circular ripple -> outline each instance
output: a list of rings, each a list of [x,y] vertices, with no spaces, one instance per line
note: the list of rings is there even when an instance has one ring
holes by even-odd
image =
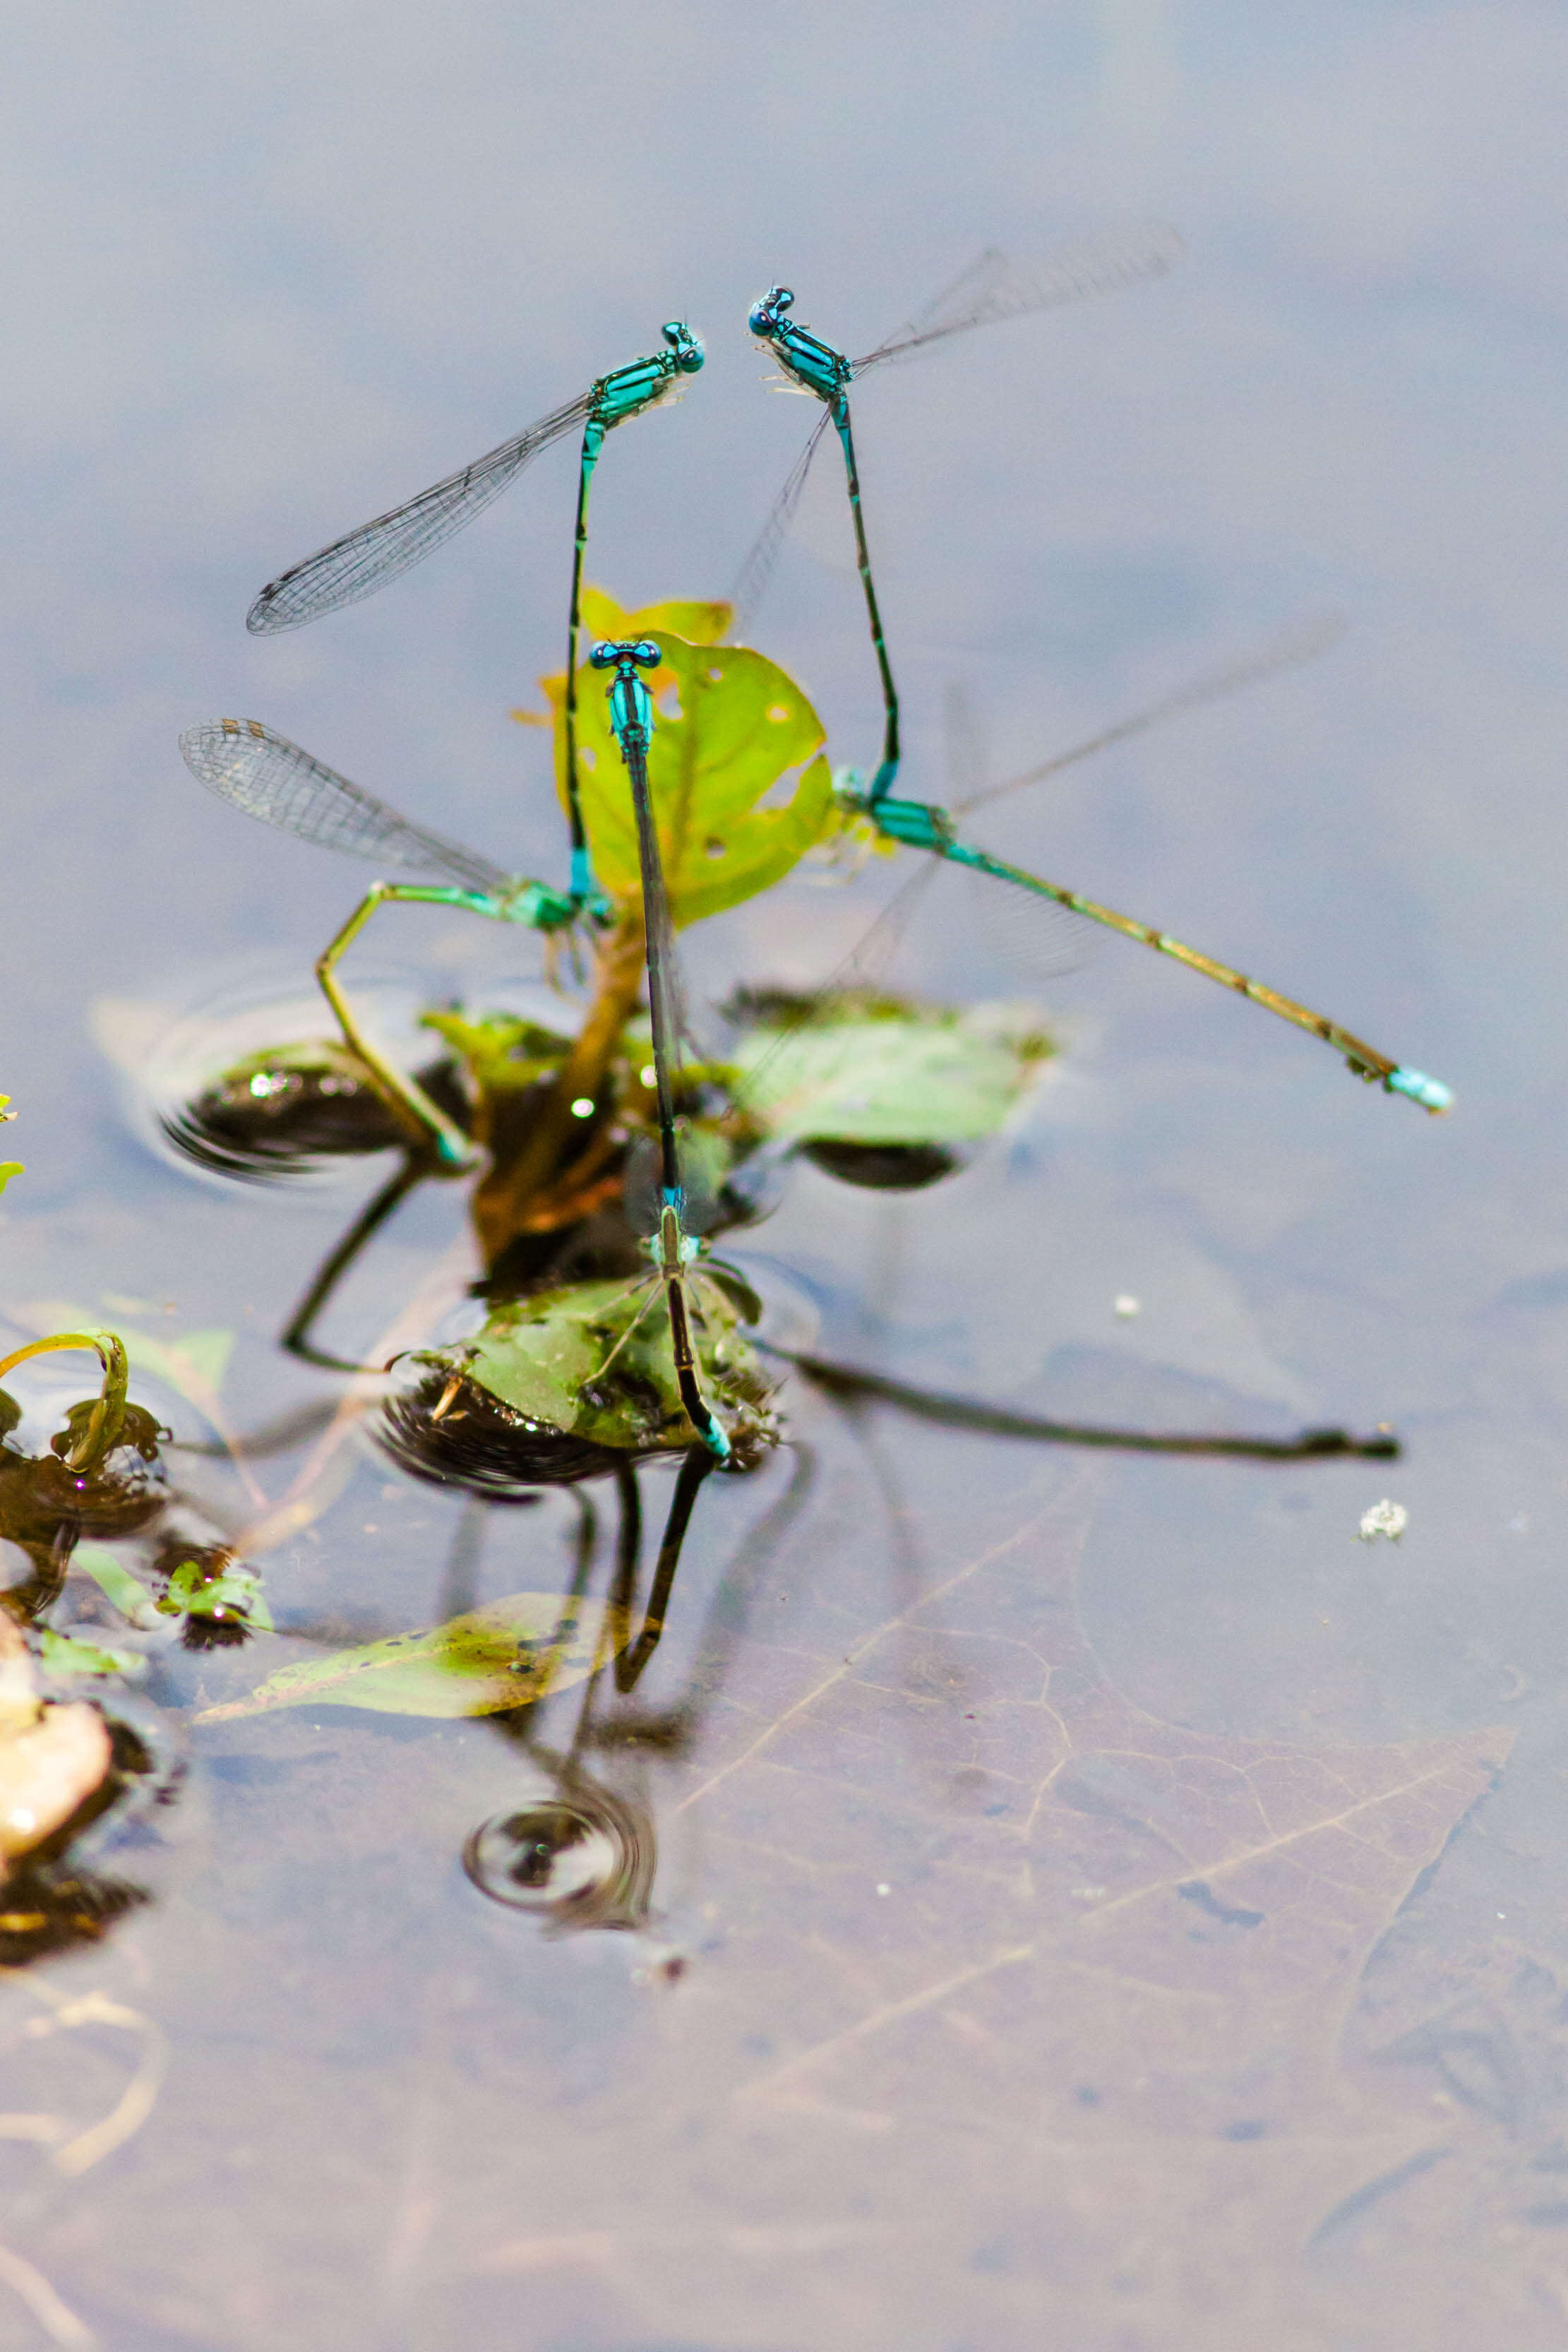
[[[464,1850],[464,1867],[473,1884],[494,1901],[538,1916],[560,1931],[594,1927],[636,1929],[645,1925],[656,1859],[651,1821],[606,1790],[580,1785],[516,1811],[493,1816],[473,1832]]]

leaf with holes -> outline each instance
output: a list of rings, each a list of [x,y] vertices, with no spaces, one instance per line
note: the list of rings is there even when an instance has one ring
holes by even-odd
[[[600,596],[591,608],[599,620],[654,639],[664,658],[648,680],[656,709],[648,774],[673,919],[681,927],[729,908],[780,880],[813,845],[839,825],[820,718],[799,686],[766,656],[749,648],[720,645],[706,632],[720,625],[721,606],[653,607],[628,616]],[[596,869],[606,890],[622,904],[635,901],[641,887],[636,831],[623,761],[610,723],[605,677],[585,665],[579,674],[578,730],[582,804]],[[555,715],[558,790],[565,790],[564,674],[541,681]],[[686,637],[653,616],[676,611],[702,624],[698,637]]]

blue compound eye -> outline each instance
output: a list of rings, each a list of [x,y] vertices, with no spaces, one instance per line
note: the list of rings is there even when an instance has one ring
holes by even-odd
[[[619,657],[620,647],[612,643],[601,642],[592,646],[589,658],[591,667],[601,669],[612,666]]]
[[[650,640],[644,639],[631,646],[629,650],[631,659],[639,666],[648,667],[656,667],[663,660],[662,651],[657,644]]]
[[[757,337],[765,337],[770,332],[775,322],[767,304],[759,303],[748,314],[748,329]]]

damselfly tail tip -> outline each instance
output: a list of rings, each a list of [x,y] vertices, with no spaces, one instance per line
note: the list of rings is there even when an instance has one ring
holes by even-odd
[[[727,1463],[732,1457],[732,1449],[727,1434],[710,1411],[702,1433],[703,1440],[718,1463]]]
[[[1450,1109],[1454,1101],[1453,1092],[1445,1084],[1416,1070],[1401,1067],[1394,1070],[1385,1082],[1385,1089],[1404,1094],[1434,1115],[1441,1115]]]

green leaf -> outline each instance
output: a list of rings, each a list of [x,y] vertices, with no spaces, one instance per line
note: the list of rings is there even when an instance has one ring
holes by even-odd
[[[818,841],[839,827],[821,719],[799,686],[778,666],[749,648],[692,641],[640,615],[620,617],[661,645],[665,659],[648,680],[656,708],[648,773],[673,917],[678,928],[729,908],[780,880]],[[635,903],[641,886],[634,817],[622,753],[611,729],[604,676],[585,667],[579,673],[579,740],[583,811],[596,869],[608,893],[622,903]],[[557,789],[564,795],[563,676],[542,680],[556,713]]]
[[[382,1712],[445,1718],[483,1715],[529,1705],[549,1692],[582,1683],[599,1660],[623,1647],[630,1633],[624,1613],[595,1600],[525,1591],[430,1630],[412,1632],[286,1667],[267,1678],[246,1698],[206,1709],[194,1719],[206,1723],[302,1705],[348,1706]]]
[[[831,1003],[796,1024],[760,1026],[741,1040],[730,1057],[742,1075],[740,1090],[747,1113],[778,1139],[797,1142],[837,1140],[880,1144],[932,1145],[986,1138],[998,1129],[1051,1049],[1031,1008],[1003,1003],[983,1004],[959,1013],[849,997],[836,1013]]]
[[[40,1659],[47,1672],[55,1676],[79,1676],[135,1675],[145,1672],[147,1662],[141,1653],[99,1643],[46,1628],[38,1635]]]
[[[71,1556],[71,1568],[81,1570],[96,1582],[111,1603],[131,1624],[144,1627],[156,1622],[157,1608],[149,1591],[132,1572],[123,1566],[112,1550],[104,1544],[89,1541],[78,1543]]]
[[[733,618],[733,607],[727,602],[665,601],[632,613],[622,609],[604,591],[591,585],[584,587],[580,602],[583,625],[595,638],[625,641],[657,633],[672,632],[693,645],[715,645],[726,638]]]
[[[212,1554],[199,1552],[179,1564],[169,1577],[164,1596],[155,1604],[160,1613],[214,1618],[237,1617],[258,1630],[273,1631],[273,1621],[259,1575],[243,1563],[221,1556],[215,1568]]]
[[[477,1338],[415,1360],[444,1370],[462,1370],[468,1379],[537,1429],[559,1430],[607,1447],[635,1453],[687,1448],[696,1437],[680,1398],[673,1360],[668,1316],[661,1289],[650,1280],[635,1286],[618,1281],[586,1282],[497,1305]],[[768,1425],[766,1408],[773,1385],[739,1328],[737,1307],[698,1263],[688,1276],[699,1317],[694,1334],[705,1395],[736,1444],[758,1438]]]
[[[429,1012],[421,1016],[421,1024],[440,1035],[465,1062],[478,1089],[485,1094],[525,1088],[555,1073],[570,1049],[571,1038],[554,1034],[517,1015],[506,1013],[475,1016],[461,1011]]]
[[[0,1193],[3,1193],[10,1178],[24,1172],[24,1164],[12,1161],[0,1162]]]

